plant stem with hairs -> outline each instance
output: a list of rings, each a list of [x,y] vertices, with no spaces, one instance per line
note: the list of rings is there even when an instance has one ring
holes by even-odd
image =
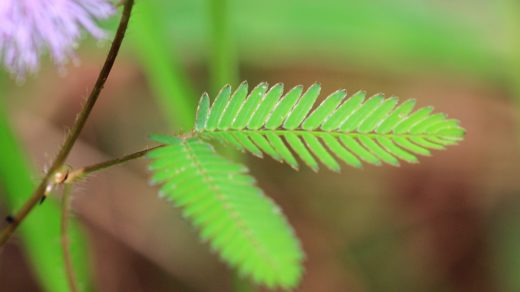
[[[155,149],[166,146],[163,144],[161,144],[156,146],[150,147],[118,158],[112,159],[91,165],[87,166],[71,171],[66,174],[66,177],[63,181],[63,183],[70,184],[74,183],[78,181],[92,173],[117,165],[133,160],[140,158],[144,156],[149,152]]]
[[[58,154],[51,165],[48,171],[28,201],[22,207],[15,216],[9,217],[10,224],[4,229],[0,235],[0,248],[4,245],[12,235],[18,226],[35,207],[55,185],[54,179],[56,175],[61,175],[60,171],[77,140],[102,90],[114,64],[126,32],[135,0],[126,0],[120,22],[115,36],[104,64],[99,74],[96,82],[89,96],[84,105]]]

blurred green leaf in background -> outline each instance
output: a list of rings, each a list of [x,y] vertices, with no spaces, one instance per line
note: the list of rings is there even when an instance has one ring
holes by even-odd
[[[228,4],[231,27],[237,43],[237,52],[241,62],[262,66],[278,66],[299,61],[305,57],[309,61],[340,68],[348,64],[371,69],[405,72],[431,66],[446,70],[454,70],[478,76],[499,73],[508,59],[506,47],[508,36],[504,30],[505,21],[499,14],[503,1],[484,2],[462,1],[455,3],[441,3],[428,1],[388,0],[375,2],[330,0],[318,1],[307,0],[299,1],[279,1],[269,0],[260,2],[249,0],[244,1],[230,0]],[[207,1],[202,0],[184,1],[161,1],[163,17],[171,37],[167,38],[174,41],[187,58],[211,53],[213,47],[207,45],[208,32],[204,14]]]
[[[54,292],[69,291],[60,242],[60,207],[54,199],[50,199],[44,204],[40,205],[36,209],[20,227],[19,235],[26,253],[27,259],[45,291]],[[18,210],[32,193],[35,187],[34,177],[26,157],[11,129],[5,105],[6,87],[0,80],[0,154],[0,192],[2,200],[6,203],[7,210],[11,211]],[[76,276],[81,291],[89,291],[91,286],[89,275],[89,262],[85,238],[77,224],[73,224],[70,231],[71,252],[75,267]],[[2,219],[9,215],[1,213]]]

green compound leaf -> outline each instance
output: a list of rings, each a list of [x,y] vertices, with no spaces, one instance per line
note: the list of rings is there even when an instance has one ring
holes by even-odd
[[[288,224],[279,207],[256,186],[254,178],[250,176],[245,166],[227,160],[216,153],[211,145],[197,138],[182,139],[171,137],[157,136],[153,139],[167,145],[152,151],[147,155],[152,161],[149,167],[153,173],[152,183],[161,184],[160,196],[171,201],[182,210],[184,215],[199,229],[201,238],[208,241],[226,262],[238,269],[241,274],[251,277],[255,282],[271,287],[292,288],[299,282],[302,272],[303,253],[292,229]],[[278,146],[273,146],[272,151],[285,151]],[[237,139],[234,143],[252,143]],[[267,139],[266,143],[280,143]],[[222,140],[229,139],[223,135]]]
[[[224,87],[225,94],[220,93],[207,110],[207,97],[202,97],[194,133],[204,139],[214,139],[261,157],[266,154],[279,161],[285,162],[295,169],[299,168],[298,158],[315,171],[319,170],[317,160],[333,171],[340,171],[339,160],[354,167],[362,167],[361,161],[374,165],[388,164],[398,166],[401,160],[411,163],[418,163],[417,155],[430,156],[430,150],[441,150],[462,140],[465,132],[457,120],[449,119],[443,113],[433,113],[433,107],[420,108],[414,111],[415,100],[407,100],[399,105],[397,97],[385,98],[381,93],[368,98],[362,90],[349,98],[344,90],[335,91],[316,106],[321,87],[317,82],[304,91],[302,86],[296,86],[283,95],[283,84],[277,84],[270,89],[266,83],[261,83],[248,94],[246,86],[242,85],[231,95],[229,86]],[[215,122],[211,115],[213,111],[221,112],[223,102],[227,102],[226,107],[233,110],[223,112],[221,118],[225,123]]]

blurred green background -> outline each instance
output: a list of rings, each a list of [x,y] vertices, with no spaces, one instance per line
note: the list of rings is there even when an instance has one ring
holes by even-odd
[[[378,1],[326,0],[253,1],[249,0],[138,0],[124,45],[110,79],[69,161],[75,168],[132,152],[151,144],[147,138],[150,133],[178,133],[191,127],[198,98],[203,91],[214,93],[226,83],[284,82],[287,87],[319,81],[325,95],[341,87],[352,93],[358,90],[417,99],[420,106],[430,105],[460,120],[467,131],[466,139],[460,145],[421,159],[421,164],[397,167],[366,167],[360,170],[345,168],[340,175],[322,169],[317,175],[308,170],[294,171],[271,160],[243,157],[267,194],[280,204],[295,228],[307,254],[305,276],[297,291],[520,291],[520,119],[520,4],[513,0],[467,1],[382,0]],[[155,189],[149,187],[145,161],[138,161],[94,175],[75,189],[73,201],[74,217],[81,227],[74,227],[74,257],[81,286],[88,291],[251,291],[199,239],[177,210],[156,198]],[[40,74],[20,86],[5,75],[0,77],[0,213],[3,217],[19,207],[53,157],[95,79],[109,45],[85,40],[77,52],[82,64],[68,67],[68,72],[61,77],[48,59]],[[67,291],[58,236],[57,196],[37,208],[14,239],[0,253],[0,291]],[[105,26],[112,31],[117,23],[117,16]]]

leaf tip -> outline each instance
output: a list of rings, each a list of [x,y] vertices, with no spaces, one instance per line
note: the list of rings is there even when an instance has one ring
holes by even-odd
[[[228,95],[230,94],[232,90],[232,86],[230,84],[226,84],[220,91],[217,95],[218,96],[223,95],[221,94],[226,93]],[[207,94],[206,92],[205,94]]]
[[[235,95],[242,90],[243,90],[247,91],[249,86],[247,81],[245,79],[244,82],[243,80],[235,90],[234,94],[232,95]]]
[[[417,101],[415,98],[409,98],[411,99],[407,99],[401,104],[410,104],[413,108],[416,105]]]
[[[265,81],[262,82],[257,85],[257,88],[260,88],[265,91],[269,86],[269,84]]]
[[[148,138],[156,142],[167,144],[173,144],[177,143],[183,139],[177,137],[164,135],[154,134],[150,134]]]
[[[249,152],[254,155],[252,156],[255,156],[262,159],[264,156],[263,157],[263,152],[259,151],[254,151],[256,152]],[[242,152],[244,152],[244,149],[242,149]]]
[[[359,163],[353,164],[351,164],[351,166],[357,169],[363,169],[363,165],[360,161]]]
[[[329,163],[326,164],[327,168],[336,173],[340,173],[341,171],[341,167],[337,162],[335,163],[334,164],[329,162]]]
[[[209,113],[210,109],[210,103],[209,96],[207,92],[204,92],[201,96],[199,103],[197,107],[196,115],[195,130],[196,131],[198,132],[205,128]]]
[[[321,90],[321,83],[317,82],[315,82],[309,86],[308,91],[317,91],[319,93]]]
[[[401,168],[401,165],[399,161],[398,160],[394,160],[392,161],[388,161],[387,163],[392,166],[395,167],[399,168],[400,166]]]

